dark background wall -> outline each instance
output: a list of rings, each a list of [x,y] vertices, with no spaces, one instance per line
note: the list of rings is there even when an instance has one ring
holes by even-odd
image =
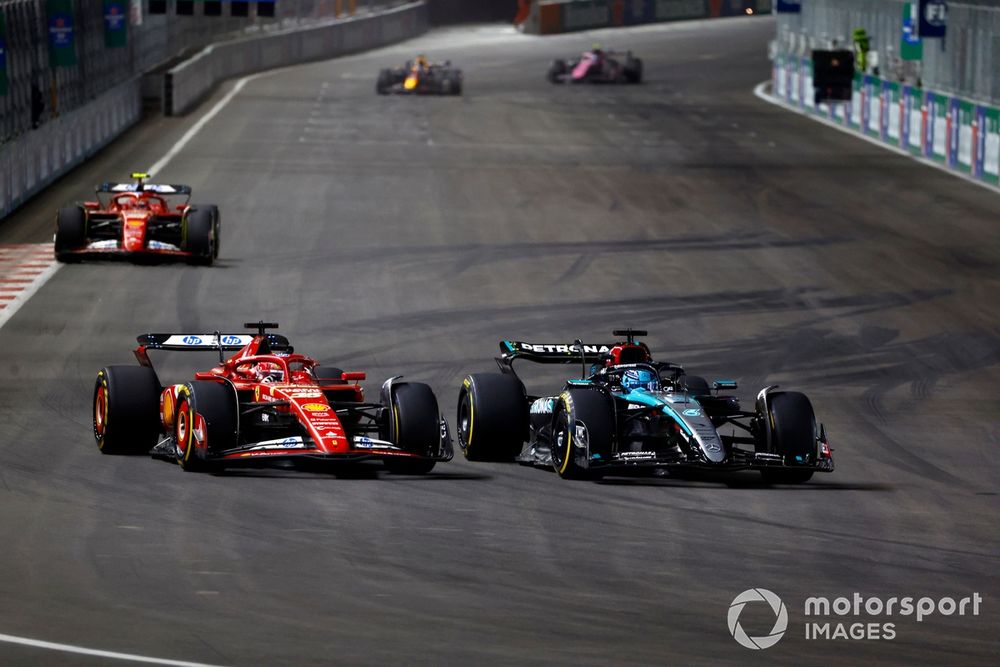
[[[432,25],[453,24],[459,23],[500,21],[511,22],[516,14],[518,5],[517,0],[427,0],[429,19]]]

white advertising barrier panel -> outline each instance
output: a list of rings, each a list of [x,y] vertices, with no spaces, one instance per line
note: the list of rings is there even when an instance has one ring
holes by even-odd
[[[141,111],[141,91],[139,79],[135,78],[107,91],[86,105],[55,118],[37,129],[31,130],[0,146],[0,218],[4,217],[22,203],[75,166],[92,155],[140,119]]]
[[[428,29],[425,2],[414,2],[379,14],[338,21],[304,29],[300,28],[208,46],[192,58],[169,70],[164,79],[164,112],[168,115],[181,114],[191,108],[223,80],[259,71],[375,48],[421,34]]]

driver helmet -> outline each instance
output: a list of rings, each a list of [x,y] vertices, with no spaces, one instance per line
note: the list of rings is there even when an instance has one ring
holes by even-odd
[[[256,381],[263,383],[279,383],[284,381],[284,372],[282,368],[279,364],[268,362],[261,362],[256,365],[254,369],[256,376]]]
[[[625,371],[622,376],[622,387],[627,393],[637,389],[644,389],[648,391],[659,391],[661,387],[659,379],[657,375],[654,371],[642,368],[636,369],[629,369]]]

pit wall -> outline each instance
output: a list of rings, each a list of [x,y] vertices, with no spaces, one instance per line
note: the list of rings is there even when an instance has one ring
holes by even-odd
[[[995,186],[1000,185],[1000,108],[967,99],[882,79],[876,76],[855,74],[852,102],[814,105],[811,59],[779,54],[774,59],[772,75],[772,95],[802,113],[824,117],[856,132],[921,157],[927,158],[956,171]]]
[[[679,20],[752,15],[771,12],[772,0],[530,0],[530,7],[518,15],[523,19],[518,25],[524,32],[534,34],[553,34],[608,27],[617,27]]]

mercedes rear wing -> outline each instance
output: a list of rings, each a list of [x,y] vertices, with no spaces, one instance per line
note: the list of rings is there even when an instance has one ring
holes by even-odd
[[[516,359],[524,359],[537,363],[579,363],[583,361],[587,363],[596,363],[602,360],[603,356],[610,352],[615,343],[583,344],[579,341],[567,344],[531,343],[519,341],[503,340],[500,342],[501,358],[497,361],[504,360],[508,365]]]

